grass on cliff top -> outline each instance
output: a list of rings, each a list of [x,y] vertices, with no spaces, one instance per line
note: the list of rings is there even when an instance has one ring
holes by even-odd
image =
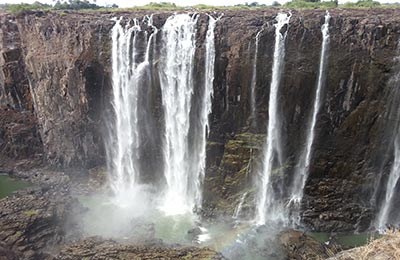
[[[140,6],[125,8],[103,8],[96,10],[86,10],[89,11],[137,11],[143,10],[156,11],[183,11],[185,10],[211,12],[212,11],[232,11],[255,10],[278,9],[286,9],[290,10],[303,9],[316,9],[325,10],[339,8],[359,9],[378,8],[400,8],[400,3],[386,4],[380,4],[379,2],[371,0],[361,0],[357,2],[350,2],[338,5],[335,1],[311,2],[299,0],[295,0],[282,5],[276,3],[272,5],[262,5],[252,6],[246,5],[224,6],[213,6],[202,4],[191,6],[176,6],[175,4],[165,3],[152,3],[144,6]]]
[[[167,2],[155,3],[151,3],[144,6],[140,6],[128,8],[102,7],[95,5],[97,8],[88,8],[91,6],[84,6],[84,9],[79,9],[79,7],[74,6],[74,11],[87,12],[92,12],[105,11],[109,12],[118,11],[134,11],[143,10],[166,11],[178,11],[187,10],[202,11],[247,10],[261,10],[278,8],[289,9],[319,9],[350,8],[400,8],[400,3],[388,4],[380,4],[379,2],[372,0],[360,0],[354,3],[347,3],[339,5],[334,1],[314,2],[299,0],[294,0],[283,5],[276,2],[269,6],[262,4],[254,4],[256,3],[231,6],[211,6],[203,4],[188,7],[178,6],[173,3]],[[0,10],[16,14],[32,11],[64,11],[68,9],[58,7],[39,3],[38,1],[33,4],[28,4],[24,3],[18,4],[0,4]]]
[[[336,256],[328,259],[331,260],[366,260],[370,259],[395,260],[400,260],[400,231],[390,231],[382,237],[372,241],[366,245],[361,247],[352,249],[348,251],[345,251]]]

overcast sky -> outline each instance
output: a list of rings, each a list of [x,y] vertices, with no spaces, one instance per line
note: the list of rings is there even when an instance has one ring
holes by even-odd
[[[242,4],[246,2],[255,2],[266,4],[270,4],[275,0],[216,0],[163,0],[159,1],[155,0],[97,0],[97,4],[101,5],[112,4],[116,4],[120,7],[128,7],[144,5],[150,2],[172,2],[178,5],[185,6],[200,4],[215,5],[223,6],[224,5],[231,5]],[[32,3],[38,0],[0,0],[0,2],[9,3],[22,3],[20,2],[28,3]],[[389,3],[400,2],[400,0],[378,0],[382,3]],[[39,0],[39,2],[46,3],[55,3],[51,0]],[[339,0],[339,3],[349,2],[351,1],[353,2],[357,0]],[[278,0],[278,2],[283,3],[287,2],[289,0]]]

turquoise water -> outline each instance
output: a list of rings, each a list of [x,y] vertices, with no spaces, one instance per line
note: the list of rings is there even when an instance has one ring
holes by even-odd
[[[313,238],[319,242],[323,243],[329,241],[331,237],[332,239],[333,237],[334,241],[345,249],[357,247],[362,246],[375,239],[379,238],[379,234],[378,234],[371,232],[358,233],[358,234],[353,233],[337,234],[333,234],[321,232],[309,232],[308,235]]]
[[[0,175],[0,199],[5,197],[9,195],[13,192],[17,190],[25,188],[31,186],[31,184],[27,182],[19,180],[14,179],[6,175]]]
[[[107,237],[119,240],[127,240],[135,242],[142,242],[160,239],[167,243],[191,244],[191,241],[188,231],[196,228],[196,219],[191,215],[166,216],[160,211],[156,209],[150,209],[145,206],[153,204],[144,198],[137,203],[126,206],[120,206],[111,198],[104,195],[98,195],[94,196],[82,196],[77,199],[89,210],[83,215],[82,224],[83,232],[88,236],[100,236]]]
[[[88,209],[85,214],[79,217],[82,225],[81,229],[85,236],[100,236],[117,240],[123,242],[143,243],[162,240],[162,242],[169,244],[191,245],[208,247],[220,252],[230,260],[260,260],[267,259],[271,260],[282,259],[277,237],[279,232],[268,227],[258,228],[250,223],[235,224],[230,220],[221,220],[215,223],[202,223],[194,214],[168,215],[157,208],[157,201],[148,197],[145,192],[141,192],[138,197],[132,196],[132,204],[118,204],[113,198],[104,195],[78,196],[79,201]]]

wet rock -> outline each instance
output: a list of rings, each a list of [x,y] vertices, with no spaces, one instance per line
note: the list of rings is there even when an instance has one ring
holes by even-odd
[[[256,134],[248,132],[237,134],[228,140],[224,147],[223,157],[218,168],[209,168],[209,172],[206,177],[205,184],[205,189],[209,191],[204,196],[205,203],[206,208],[204,208],[205,214],[209,214],[214,211],[214,214],[233,215],[236,207],[239,203],[241,198],[245,192],[249,193],[246,197],[242,206],[243,216],[249,215],[252,207],[251,203],[254,196],[254,192],[249,185],[252,181],[252,174],[259,166],[260,156],[264,142],[265,136],[261,134]]]
[[[186,247],[180,248],[158,247],[127,245],[119,244],[110,240],[103,240],[94,238],[90,238],[78,243],[62,248],[60,254],[53,259],[61,260],[102,259],[117,259],[121,260],[140,259],[180,259],[212,260],[225,259],[221,254],[206,248]]]
[[[324,94],[324,104],[318,117],[309,178],[306,184],[305,195],[302,205],[303,219],[306,226],[314,230],[327,231],[365,230],[373,219],[375,205],[370,200],[375,189],[374,182],[382,173],[379,163],[384,149],[382,133],[387,121],[382,118],[392,86],[388,82],[393,72],[393,58],[396,54],[398,33],[400,29],[400,22],[389,14],[398,14],[398,10],[369,10],[370,18],[365,18],[365,13],[354,10],[331,9],[329,56]],[[271,73],[274,36],[273,25],[273,15],[267,10],[262,17],[251,11],[247,17],[238,18],[229,13],[216,27],[217,51],[215,89],[213,110],[210,141],[228,146],[233,138],[231,134],[249,130],[265,135],[268,118],[268,98]],[[308,121],[313,102],[310,94],[315,92],[319,57],[322,37],[320,29],[325,15],[324,11],[306,10],[293,12],[288,30],[284,71],[279,91],[279,113],[281,122],[282,150],[284,167],[272,178],[272,182],[281,181],[284,188],[289,186],[304,145]],[[241,195],[253,188],[257,172],[250,171],[251,183],[248,176],[240,176],[241,170],[245,168],[248,162],[233,157],[231,149],[219,149],[221,161],[212,161],[207,173],[205,186],[207,191],[212,190],[204,198],[205,209],[209,205],[210,211],[231,214]],[[251,64],[253,60],[255,34],[262,29],[257,64],[256,102],[258,126],[254,128],[249,122],[250,108]],[[285,202],[288,189],[284,189],[281,200]],[[234,178],[234,184],[229,187],[230,178]],[[255,26],[255,20],[264,26]],[[240,156],[249,152],[242,151]]]
[[[3,242],[0,242],[0,260],[17,260],[21,258],[21,256],[15,252],[14,252],[7,248],[9,247]]]
[[[329,245],[322,244],[308,236],[303,232],[291,230],[281,233],[279,239],[282,244],[288,259],[299,260],[313,260],[324,259],[327,257],[332,255],[337,252],[336,248],[333,244]]]
[[[12,196],[0,200],[0,241],[2,241],[1,247],[4,252],[11,252],[22,257],[17,259],[42,259],[56,246],[64,241],[65,232],[65,228],[72,228],[68,225],[67,216],[74,213],[73,208],[74,201],[69,195],[69,189],[68,185],[59,185],[50,189],[51,186],[45,187],[34,187],[15,192]]]
[[[14,167],[17,160],[24,160],[28,159],[32,161],[31,165],[40,165],[43,152],[43,149],[40,136],[37,127],[37,120],[34,115],[34,114],[28,111],[18,111],[11,107],[4,106],[0,106],[0,150],[2,151],[0,155],[0,167],[4,169]]]

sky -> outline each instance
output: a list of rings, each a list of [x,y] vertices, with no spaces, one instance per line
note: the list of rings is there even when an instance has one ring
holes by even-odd
[[[220,6],[242,4],[246,2],[257,2],[261,4],[265,4],[269,5],[275,0],[214,0],[163,0],[159,1],[155,0],[98,0],[95,2],[99,5],[116,4],[120,7],[128,7],[144,5],[148,4],[150,2],[172,2],[178,5],[185,6],[195,5],[197,4],[216,5]],[[28,3],[32,3],[39,0],[4,0],[0,0],[0,3],[22,3],[20,2]],[[384,3],[389,3],[400,2],[400,0],[378,0],[379,2]],[[55,3],[51,0],[40,0],[38,1],[42,3],[46,3],[50,4]],[[354,2],[357,0],[339,0],[339,3],[350,2]],[[278,2],[283,3],[287,2],[289,0],[277,0]]]

